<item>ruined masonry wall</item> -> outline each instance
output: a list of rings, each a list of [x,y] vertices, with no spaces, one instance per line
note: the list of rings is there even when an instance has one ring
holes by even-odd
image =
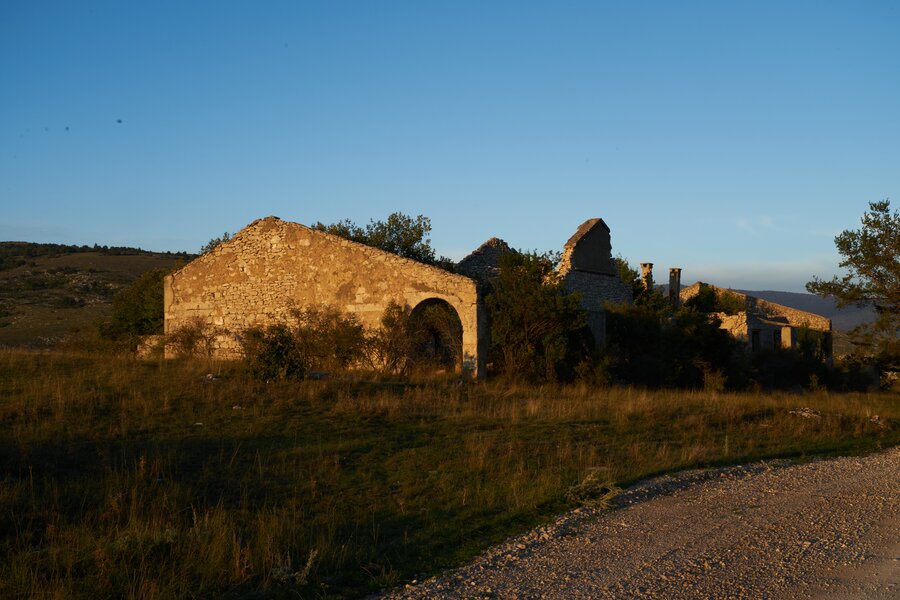
[[[589,311],[599,311],[603,309],[603,305],[608,302],[614,304],[630,304],[632,295],[631,290],[617,275],[608,275],[579,271],[570,271],[563,276],[565,288],[571,292],[577,292],[582,294],[582,306]]]
[[[814,330],[825,332],[830,332],[832,327],[830,319],[816,314],[796,309],[759,299],[755,299],[756,303],[756,308],[765,315],[785,317],[792,326],[797,327],[804,326]]]
[[[198,317],[210,325],[229,332],[217,338],[217,355],[234,358],[240,350],[236,335],[248,328],[286,321],[293,306],[328,305],[357,316],[362,324],[371,328],[378,327],[385,308],[391,300],[412,308],[427,298],[443,299],[456,309],[463,326],[464,366],[481,376],[488,335],[484,310],[479,302],[475,282],[468,278],[280,219],[270,217],[253,222],[230,240],[167,277],[165,285],[165,333],[171,333]]]

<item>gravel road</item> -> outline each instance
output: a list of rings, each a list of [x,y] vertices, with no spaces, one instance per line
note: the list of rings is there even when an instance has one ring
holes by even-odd
[[[900,447],[870,456],[829,459],[793,466],[777,461],[706,471],[692,471],[654,479],[628,489],[613,500],[613,510],[579,509],[558,518],[555,522],[522,535],[486,552],[470,565],[389,595],[393,598],[823,598],[900,598]]]

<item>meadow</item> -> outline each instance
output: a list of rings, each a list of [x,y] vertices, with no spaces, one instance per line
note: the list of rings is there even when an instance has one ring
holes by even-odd
[[[571,490],[590,503],[590,480],[620,487],[663,472],[780,457],[795,458],[873,452],[900,442],[900,404],[896,393],[727,393],[588,386],[515,386],[496,381],[474,384],[450,376],[397,380],[354,374],[319,380],[267,383],[251,379],[240,365],[196,360],[166,361],[95,355],[0,350],[0,597],[95,598],[163,598],[358,597],[457,565],[493,544],[573,507]]]

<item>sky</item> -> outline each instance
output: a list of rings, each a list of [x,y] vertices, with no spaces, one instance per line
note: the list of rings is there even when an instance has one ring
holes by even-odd
[[[197,251],[206,241],[270,215],[306,224],[350,219],[362,224],[397,211],[431,218],[432,244],[439,253],[458,260],[494,235],[521,249],[559,250],[584,220],[601,216],[611,229],[613,250],[635,265],[652,261],[657,281],[666,281],[669,267],[681,267],[685,285],[698,280],[740,289],[801,291],[812,275],[829,278],[838,271],[833,236],[856,227],[869,202],[900,195],[900,2],[697,2],[361,1],[60,2],[0,1],[0,240],[135,246],[158,251]]]

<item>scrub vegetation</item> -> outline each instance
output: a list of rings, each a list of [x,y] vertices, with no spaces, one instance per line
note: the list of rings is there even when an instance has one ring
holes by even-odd
[[[755,394],[572,385],[516,385],[494,381],[472,384],[451,376],[396,378],[350,372],[324,380],[262,381],[251,376],[245,365],[197,359],[141,361],[126,357],[0,350],[0,594],[5,597],[335,597],[358,596],[456,565],[502,539],[579,503],[591,503],[584,490],[608,490],[662,472],[760,459],[869,452],[898,443],[900,410],[895,394]]]

